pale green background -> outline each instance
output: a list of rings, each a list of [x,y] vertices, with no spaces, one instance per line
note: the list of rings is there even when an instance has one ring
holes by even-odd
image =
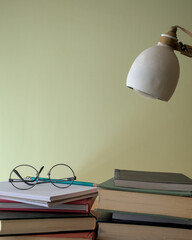
[[[192,85],[192,59],[176,53],[179,59],[181,71],[179,83],[175,93],[169,102],[153,101],[139,97],[125,86],[127,73],[137,55],[145,49],[157,43],[161,33],[167,32],[172,25],[180,25],[192,32],[192,0],[48,0],[0,0],[0,164],[0,180],[7,180],[10,172],[14,166],[24,163],[31,164],[38,168],[45,164],[47,170],[53,164],[64,162],[68,164],[74,169],[79,180],[92,181],[98,183],[113,176],[114,168],[161,171],[182,172],[192,178],[192,97],[191,93]],[[178,39],[187,44],[192,45],[192,39],[178,29]]]

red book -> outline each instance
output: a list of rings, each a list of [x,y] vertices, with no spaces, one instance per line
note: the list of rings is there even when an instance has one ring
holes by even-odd
[[[95,238],[95,233],[94,231],[92,232],[81,232],[63,233],[57,233],[51,234],[53,233],[48,234],[44,234],[22,235],[16,235],[4,237],[3,239],[8,240],[17,240],[15,239],[21,240],[19,239],[28,240],[35,240],[40,239],[45,240],[58,240],[56,239],[65,240],[69,239],[74,240],[85,240],[83,239],[94,240]]]
[[[67,212],[82,213],[86,213],[90,212],[96,197],[90,197],[92,198],[87,198],[70,202],[57,205],[50,207],[45,207],[34,205],[16,201],[1,199],[0,200],[0,211],[28,211],[55,212]]]

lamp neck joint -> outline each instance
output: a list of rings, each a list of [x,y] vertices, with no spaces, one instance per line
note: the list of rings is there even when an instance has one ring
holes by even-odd
[[[177,30],[178,28],[185,32],[185,33],[191,37],[192,37],[192,33],[191,33],[187,30],[179,26],[172,26],[168,32],[166,33],[161,35],[159,42],[164,45],[166,45],[170,47],[174,50],[176,50],[178,51],[182,54],[189,57],[192,57],[192,46],[185,44],[181,43],[183,42],[178,42],[177,35]]]

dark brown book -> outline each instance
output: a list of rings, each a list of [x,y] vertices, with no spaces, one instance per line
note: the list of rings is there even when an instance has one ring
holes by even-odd
[[[54,232],[85,231],[93,231],[96,226],[96,219],[93,215],[89,214],[64,213],[44,212],[22,212],[0,211],[0,223],[1,227],[0,231],[0,235],[13,234],[18,234],[41,233]]]
[[[135,239],[160,240],[164,239],[169,240],[192,240],[192,226],[187,224],[177,224],[157,222],[145,222],[131,219],[124,221],[112,219],[111,213],[103,213],[98,220],[99,228],[98,235],[98,239],[106,240],[110,239],[111,240],[120,240]]]

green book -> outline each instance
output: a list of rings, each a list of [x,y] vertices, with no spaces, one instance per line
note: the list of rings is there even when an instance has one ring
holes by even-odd
[[[192,229],[192,219],[180,218],[164,216],[159,215],[143,214],[132,213],[118,212],[113,212],[101,211],[101,213],[98,219],[98,222],[120,223],[121,223],[145,225],[168,226],[174,227],[187,228]]]
[[[112,178],[98,185],[98,193],[99,199],[97,209],[98,211],[102,210],[115,212],[114,211],[128,212],[145,214],[162,215],[183,218],[192,218],[192,208],[191,210],[192,202],[192,193],[187,191],[177,191],[159,190],[155,190],[132,188],[118,187],[114,185],[114,179]]]
[[[114,180],[115,186],[126,187],[141,188],[148,189],[163,190],[184,191],[192,191],[192,179],[181,173],[163,172],[141,171],[125,170],[115,169],[114,174]]]
[[[98,185],[98,187],[105,189],[115,190],[120,191],[137,192],[143,193],[158,194],[170,195],[177,196],[183,196],[190,197],[192,196],[192,192],[190,191],[179,191],[161,190],[147,189],[139,188],[123,187],[115,186],[114,179],[115,178],[111,178]]]

